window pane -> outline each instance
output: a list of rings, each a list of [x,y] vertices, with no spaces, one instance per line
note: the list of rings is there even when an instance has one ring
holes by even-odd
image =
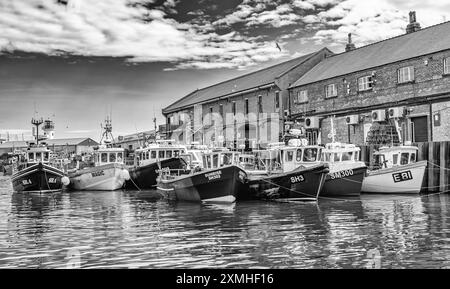
[[[304,162],[312,162],[316,161],[317,155],[317,149],[308,148],[304,150],[304,154],[303,159]]]
[[[297,162],[301,162],[302,158],[302,150],[300,149],[298,149],[296,155],[296,160]]]
[[[450,57],[448,57],[444,59],[444,74],[450,74]]]
[[[146,159],[149,159],[149,151],[147,151],[146,154]]]
[[[172,151],[166,151],[166,158],[171,158],[172,156]]]
[[[110,153],[109,156],[109,162],[115,162],[116,160],[116,154],[114,153]]]
[[[173,154],[174,152],[174,157],[179,157],[180,154],[178,150],[174,150]]]
[[[213,167],[216,168],[220,165],[218,163],[219,161],[219,156],[218,154],[214,154],[213,157]]]
[[[46,152],[44,154],[44,161],[48,161],[49,159],[49,154],[50,153]]]
[[[398,154],[394,154],[393,157],[393,164],[396,165],[398,161]]]
[[[165,152],[163,151],[159,151],[158,156],[160,158],[164,158],[165,156]]]
[[[152,159],[156,159],[157,155],[157,152],[155,151],[151,151],[151,157]]]
[[[409,153],[402,153],[401,156],[401,160],[400,164],[403,165],[409,164],[408,163],[409,157]]]
[[[340,160],[340,154],[336,153],[334,153],[334,162],[339,162]]]
[[[348,161],[352,160],[353,154],[353,152],[344,152],[342,155],[342,161]]]
[[[33,153],[29,153],[28,155],[28,159],[30,160],[34,160],[34,154]]]
[[[410,160],[411,164],[412,163],[416,162],[416,154],[415,153],[411,153]]]
[[[293,151],[287,151],[286,154],[286,161],[291,162],[293,161],[294,153]]]
[[[36,161],[41,161],[42,160],[41,153],[40,152],[36,152]]]
[[[107,153],[101,153],[101,162],[106,162],[104,163],[108,162],[108,158]]]
[[[123,158],[123,153],[119,152],[117,155],[117,160],[118,162],[122,162]]]

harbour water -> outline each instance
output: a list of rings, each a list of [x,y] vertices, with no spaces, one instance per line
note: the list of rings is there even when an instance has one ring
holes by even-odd
[[[0,177],[0,268],[253,268],[450,268],[450,198],[447,193],[429,196],[367,196],[345,201],[321,200],[317,203],[299,203],[293,204],[266,202],[244,202],[231,205],[207,205],[169,202],[159,198],[156,191],[136,192],[119,191],[109,192],[66,192],[50,195],[13,193],[9,177]]]

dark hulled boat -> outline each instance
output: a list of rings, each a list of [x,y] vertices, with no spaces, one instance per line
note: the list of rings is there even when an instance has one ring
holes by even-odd
[[[173,140],[159,140],[155,143],[150,144],[143,148],[136,149],[134,159],[134,164],[128,167],[130,178],[126,183],[126,188],[131,190],[136,189],[151,189],[156,186],[159,173],[161,169],[180,170],[186,168],[186,162],[180,157],[188,152],[184,146],[172,144]]]
[[[166,169],[173,170],[182,169],[186,163],[180,158],[172,158],[168,159],[165,159],[159,162],[150,163],[146,165],[129,167],[130,180],[126,181],[126,189],[150,189],[155,187],[157,183],[157,179],[160,171]]]
[[[356,167],[342,170],[338,171],[332,171],[327,174],[325,182],[322,191],[321,196],[327,197],[328,196],[351,196],[355,197],[360,196],[362,184],[367,172],[367,168],[365,165]]]
[[[163,174],[158,184],[158,189],[170,199],[175,199],[179,201],[204,202],[233,203],[243,194],[247,191],[246,180],[246,173],[241,169],[235,165],[231,165],[213,169],[208,169],[198,172],[185,175],[175,176],[170,176]]]
[[[25,154],[25,161],[19,164],[16,171],[12,174],[12,182],[14,191],[21,192],[27,192],[48,193],[61,191],[64,185],[69,185],[69,178],[65,176],[62,170],[51,164],[51,151],[43,144],[39,145],[39,125],[43,123],[42,119],[39,120],[33,119],[32,124],[36,126],[36,144],[30,143]]]

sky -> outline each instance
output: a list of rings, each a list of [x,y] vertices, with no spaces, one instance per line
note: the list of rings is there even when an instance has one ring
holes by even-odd
[[[348,33],[353,33],[353,41],[358,47],[405,33],[409,11],[416,10],[418,22],[424,27],[450,20],[450,0],[211,0],[25,0],[0,0],[0,139],[9,131],[12,140],[31,135],[30,121],[33,116],[50,117],[56,122],[56,138],[85,137],[100,138],[101,124],[107,114],[112,114],[114,136],[122,135],[153,129],[153,117],[159,125],[165,122],[160,110],[194,90],[327,47],[336,53],[343,52]]]

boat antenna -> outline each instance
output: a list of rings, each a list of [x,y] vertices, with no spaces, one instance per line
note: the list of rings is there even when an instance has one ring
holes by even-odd
[[[31,122],[35,127],[36,125],[36,144],[38,147],[39,143],[39,126],[43,123],[43,119],[42,118],[38,119],[36,118],[32,118]]]

